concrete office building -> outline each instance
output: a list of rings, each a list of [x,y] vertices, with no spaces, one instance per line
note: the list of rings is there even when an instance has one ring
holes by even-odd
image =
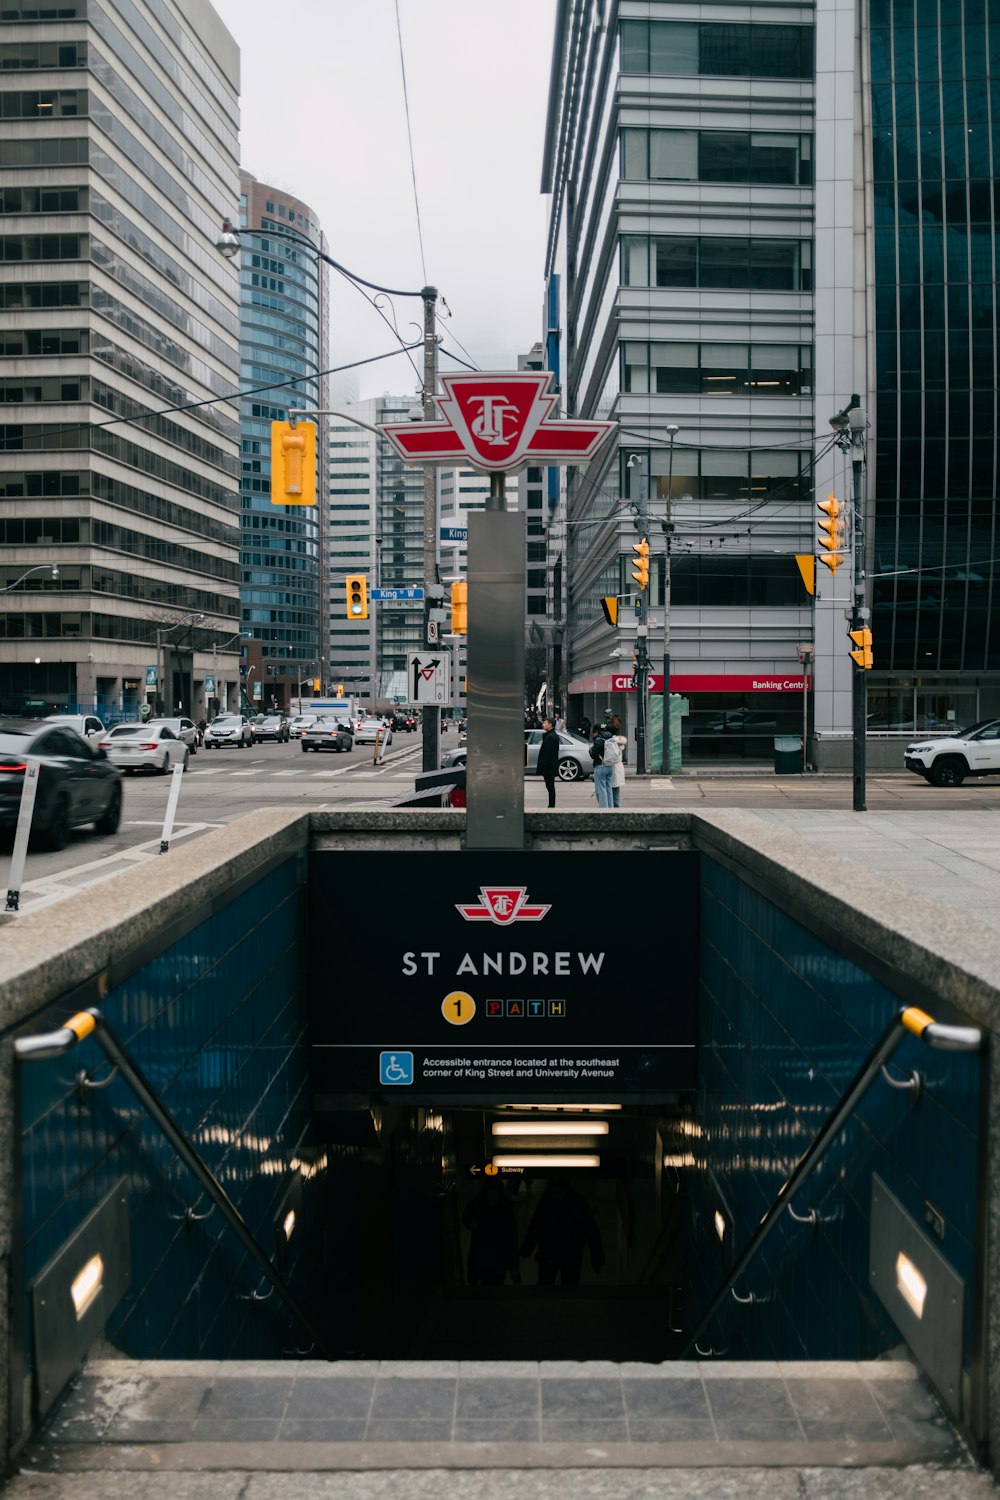
[[[373,432],[342,417],[330,417],[328,431],[328,486],[323,524],[328,567],[325,600],[327,617],[324,634],[328,644],[329,683],[323,685],[333,692],[341,684],[346,694],[368,703],[375,688],[375,614],[370,605],[368,620],[352,621],[346,611],[345,578],[352,573],[364,574],[373,585],[376,573],[376,503],[375,478],[379,440]],[[342,409],[347,416],[356,411],[359,421],[373,426],[377,420],[378,401],[343,402]]]
[[[205,678],[215,679],[215,696],[238,703],[238,412],[229,397],[238,384],[239,318],[235,275],[215,251],[221,205],[237,201],[239,54],[208,0],[151,0],[139,9],[126,0],[67,0],[54,9],[10,0],[0,30],[0,163],[3,441],[0,447],[0,706],[9,711],[55,706],[132,717],[146,697],[197,715],[206,709]]]
[[[323,640],[321,524],[325,483],[326,416],[317,416],[317,504],[313,506],[274,505],[270,494],[270,423],[287,420],[289,409],[325,412],[329,405],[325,372],[328,367],[328,267],[306,247],[297,248],[288,235],[300,236],[325,254],[327,243],[311,209],[299,200],[240,171],[240,226],[247,231],[240,254],[241,306],[241,377],[243,387],[255,391],[241,402],[242,454],[241,509],[241,619],[255,673],[246,687],[253,707],[288,709],[293,698],[312,694],[315,680],[325,689],[327,651]]]
[[[869,602],[874,602],[875,668],[869,675],[869,725],[889,737],[881,750],[895,764],[907,731],[996,711],[999,660],[989,629],[996,488],[996,318],[985,10],[968,0],[945,23],[934,6],[797,7],[737,6],[723,18],[667,0],[563,0],[558,13],[543,185],[552,195],[548,272],[565,270],[564,359],[568,411],[620,420],[618,451],[571,481],[568,501],[572,701],[593,717],[610,701],[634,721],[634,697],[614,663],[630,658],[635,634],[603,624],[601,595],[631,595],[631,544],[647,523],[653,549],[649,649],[656,672],[668,627],[672,689],[690,700],[684,738],[690,754],[769,755],[773,734],[802,730],[802,646],[817,654],[808,707],[813,758],[834,765],[849,755],[852,671],[843,609],[851,596],[851,559],[833,575],[820,568],[816,601],[806,594],[794,556],[816,552],[816,502],[831,492],[851,504],[851,459],[832,447],[829,419],[859,394],[869,420],[864,494]]]

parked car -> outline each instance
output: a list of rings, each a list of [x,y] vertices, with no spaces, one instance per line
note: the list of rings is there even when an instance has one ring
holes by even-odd
[[[45,717],[44,723],[56,724],[71,728],[89,740],[99,740],[106,734],[106,728],[101,719],[95,715],[70,715],[54,714]]]
[[[72,827],[92,822],[99,834],[114,834],[119,827],[122,804],[122,776],[99,745],[66,726],[38,720],[11,719],[0,720],[0,827],[11,832],[16,825],[29,755],[40,763],[32,830],[33,836],[51,849],[61,849],[67,844]]]
[[[1000,718],[977,722],[965,729],[931,740],[919,740],[907,745],[904,754],[904,767],[939,787],[958,786],[968,777],[980,777],[1000,773]]]
[[[190,718],[180,716],[152,719],[145,721],[147,727],[156,724],[162,724],[170,728],[176,737],[184,742],[192,755],[196,754],[198,747],[202,742],[202,734],[198,727]]]
[[[354,736],[348,723],[325,717],[316,719],[303,727],[300,737],[302,751],[336,750],[338,752],[353,751]]]
[[[150,721],[144,724],[140,722],[116,725],[100,743],[110,761],[124,772],[141,770],[166,774],[180,763],[186,771],[191,751],[164,721]]]
[[[233,747],[238,748],[253,747],[253,727],[250,720],[243,714],[227,714],[219,716],[211,722],[205,732],[204,740],[205,748],[216,748]]]
[[[290,738],[299,738],[304,727],[316,721],[319,715],[315,714],[302,714],[290,720],[289,727]]]
[[[253,729],[254,743],[261,743],[265,741],[286,742],[290,741],[290,731],[289,722],[286,716],[282,714],[272,714],[264,717],[254,724]]]
[[[558,765],[558,778],[565,782],[571,782],[591,776],[594,768],[589,753],[589,742],[583,737],[567,732],[559,732],[560,754]],[[540,729],[524,730],[525,750],[525,775],[538,775],[537,766],[538,751],[544,731]],[[464,741],[443,752],[441,759],[441,769],[466,766],[467,746]]]
[[[378,738],[385,745],[391,744],[392,736],[392,730],[387,720],[376,718],[371,718],[363,721],[355,731],[354,736],[356,744],[374,744]]]

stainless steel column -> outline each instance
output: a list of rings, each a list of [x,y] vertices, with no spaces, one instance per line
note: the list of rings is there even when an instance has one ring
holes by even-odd
[[[493,509],[469,515],[468,558],[467,715],[467,848],[520,849],[524,847],[524,645],[526,594],[524,514]],[[491,476],[500,479],[495,498],[502,496],[502,476]]]

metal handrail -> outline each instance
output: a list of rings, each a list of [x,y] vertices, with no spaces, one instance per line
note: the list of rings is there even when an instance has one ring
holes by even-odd
[[[956,1026],[938,1022],[920,1009],[910,1006],[899,1011],[887,1026],[820,1130],[780,1190],[681,1351],[680,1360],[688,1357],[705,1329],[731,1295],[735,1297],[735,1286],[763,1243],[830,1146],[886,1063],[909,1033],[939,1050],[981,1051],[984,1038],[981,1028]],[[810,1214],[808,1222],[817,1222]]]
[[[322,1355],[328,1359],[333,1358],[323,1340],[254,1235],[238,1210],[155,1089],[129,1054],[97,1007],[73,1015],[63,1027],[51,1032],[14,1039],[15,1054],[20,1061],[38,1061],[62,1055],[92,1035],[146,1111],[238,1237],[242,1244]]]

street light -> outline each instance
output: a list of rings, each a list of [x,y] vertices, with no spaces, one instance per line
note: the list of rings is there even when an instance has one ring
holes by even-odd
[[[665,537],[665,559],[663,600],[664,610],[663,641],[663,737],[664,755],[663,772],[668,775],[671,768],[671,723],[670,700],[671,650],[671,546],[674,527],[672,516],[672,484],[675,438],[680,429],[678,424],[670,423],[666,428],[669,438],[668,482],[665,515],[662,525]]]
[[[205,614],[201,612],[176,622],[171,626],[161,626],[155,628],[157,659],[157,672],[159,673],[162,658],[163,680],[162,689],[158,690],[158,712],[170,711],[171,705],[169,699],[164,698],[167,682],[169,655],[166,638],[176,630],[185,629],[189,632],[205,619]]]
[[[35,573],[50,568],[51,580],[56,580],[60,577],[58,565],[54,563],[46,563],[33,566],[12,583],[1,589],[0,593],[6,593],[15,589],[30,576]]]

